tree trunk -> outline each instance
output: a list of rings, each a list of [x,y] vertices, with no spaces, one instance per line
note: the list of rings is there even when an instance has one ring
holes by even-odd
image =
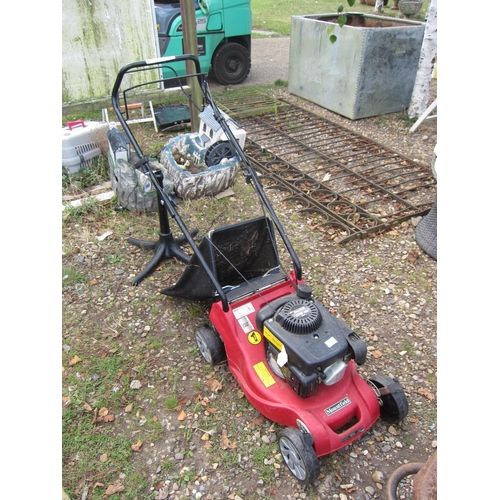
[[[384,0],[376,0],[375,6],[374,8],[374,12],[379,13],[383,13],[384,9]]]
[[[437,51],[437,0],[431,0],[429,6],[427,13],[427,19],[416,78],[408,111],[409,118],[413,118],[418,117],[424,113],[427,108],[429,99],[430,87]]]

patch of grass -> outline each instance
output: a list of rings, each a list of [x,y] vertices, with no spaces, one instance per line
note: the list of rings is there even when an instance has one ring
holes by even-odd
[[[157,339],[154,339],[149,342],[148,347],[150,349],[153,351],[158,351],[163,347],[163,343],[161,340]],[[152,315],[156,315],[156,313],[152,313]]]
[[[164,470],[166,472],[171,472],[175,467],[173,460],[167,460],[162,463],[162,470]]]
[[[90,110],[86,111],[82,110],[77,112],[77,114],[70,114],[62,117],[62,123],[63,127],[66,126],[68,122],[83,120],[86,121],[102,121],[102,110],[100,109],[98,110]]]
[[[97,218],[109,215],[110,211],[109,205],[100,201],[93,197],[89,197],[82,199],[80,205],[74,206],[69,203],[64,203],[63,218],[63,224],[68,223],[80,222],[88,216],[91,215]],[[114,206],[113,198],[110,203],[110,205]],[[116,198],[114,198],[115,202]]]
[[[252,451],[252,458],[259,473],[259,477],[266,481],[271,481],[274,475],[274,470],[273,459],[276,460],[275,456],[278,452],[274,445],[263,443],[261,443],[260,446],[253,446]],[[266,464],[265,461],[272,462],[273,463]]]
[[[193,381],[192,382],[192,386],[195,391],[200,392],[204,389],[205,386],[199,381],[195,380]],[[197,352],[198,355],[198,348],[196,348]]]
[[[288,87],[288,82],[281,79],[277,79],[276,81],[275,79],[274,85],[278,87]]]
[[[198,355],[199,351],[198,352],[198,348],[195,344],[195,346],[188,347],[187,352],[190,354],[194,354]]]
[[[104,262],[107,264],[117,264],[123,261],[124,259],[125,258],[121,255],[114,253],[116,254],[109,254],[105,257]]]
[[[201,303],[197,302],[195,302],[188,307],[188,313],[191,319],[194,319],[202,317],[206,317],[207,313],[207,309],[205,305]]]
[[[406,351],[408,357],[411,357],[414,353],[414,349],[412,345],[410,343],[406,342],[403,346],[403,351]]]
[[[430,385],[436,385],[437,381],[437,378],[435,373],[428,373],[426,377],[427,381]]]
[[[84,283],[88,281],[88,277],[85,273],[80,271],[72,266],[62,266],[62,277],[63,285],[68,286],[72,286],[76,284],[80,284]]]
[[[64,167],[62,167],[62,182],[63,194],[72,193],[101,184],[109,180],[109,175],[108,159],[103,155],[93,158],[88,166],[80,168],[77,172],[71,173]]]
[[[163,433],[162,426],[151,417],[141,424],[138,418],[128,418],[128,432],[116,432],[117,421],[121,423],[120,414],[126,406],[136,396],[129,389],[129,379],[127,375],[129,361],[122,351],[110,346],[111,355],[84,356],[73,366],[70,362],[78,353],[77,349],[70,353],[63,353],[64,378],[66,390],[63,390],[62,431],[62,453],[64,484],[71,498],[81,486],[81,481],[84,477],[88,484],[111,484],[118,479],[118,471],[124,474],[123,483],[127,493],[123,498],[133,498],[137,493],[146,489],[146,479],[139,476],[129,466],[133,454],[132,445],[139,440],[160,440]],[[105,492],[98,489],[93,492],[93,498],[100,498]],[[141,498],[148,498],[141,494]]]
[[[178,397],[174,394],[169,394],[165,399],[165,406],[168,410],[172,410],[179,405],[179,401]]]
[[[63,471],[64,481],[71,497],[82,477],[89,479],[115,477],[115,468],[123,469],[127,467],[128,461],[132,455],[132,442],[124,435],[116,436],[104,426],[98,426],[92,423],[93,415],[74,409],[65,409],[62,416],[62,431],[63,439],[62,443]],[[108,458],[104,461],[100,459],[106,454]]]
[[[375,267],[379,267],[383,265],[383,263],[380,258],[376,255],[374,255],[369,258],[369,262]]]
[[[417,121],[418,117],[411,118],[406,114],[402,114],[398,115],[398,118],[404,122],[405,126],[405,127],[410,126],[415,122]]]

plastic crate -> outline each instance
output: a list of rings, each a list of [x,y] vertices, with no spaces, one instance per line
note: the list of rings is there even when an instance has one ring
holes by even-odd
[[[67,126],[62,129],[62,166],[68,169],[70,174],[77,172],[81,168],[86,167],[90,165],[92,159],[102,154],[99,144],[106,140],[106,135],[109,128],[109,123],[96,122],[79,120],[74,122],[69,122]]]

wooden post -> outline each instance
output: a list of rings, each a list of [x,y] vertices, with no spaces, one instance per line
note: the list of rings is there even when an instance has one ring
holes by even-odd
[[[194,0],[180,0],[181,15],[183,32],[183,46],[184,54],[191,54],[198,57],[197,37],[196,28],[196,18],[194,4]],[[192,132],[197,132],[199,127],[199,119],[198,114],[202,107],[202,92],[197,78],[189,78],[187,82],[191,90],[191,100],[189,105],[190,109],[191,129]],[[188,74],[195,73],[196,69],[193,61],[189,60],[185,62],[186,66],[186,70]]]

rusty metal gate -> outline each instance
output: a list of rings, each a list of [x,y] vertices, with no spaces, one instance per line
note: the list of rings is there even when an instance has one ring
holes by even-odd
[[[297,202],[298,211],[313,214],[318,218],[317,226],[328,238],[340,243],[378,231],[385,230],[412,217],[425,215],[432,207],[436,198],[436,182],[429,167],[417,163],[379,144],[310,112],[281,100],[272,101],[261,96],[256,98],[263,113],[246,117],[242,110],[250,106],[240,99],[233,103],[226,100],[224,104],[228,112],[242,116],[238,119],[239,125],[247,131],[245,152],[266,187],[284,190],[287,194],[285,200]]]

